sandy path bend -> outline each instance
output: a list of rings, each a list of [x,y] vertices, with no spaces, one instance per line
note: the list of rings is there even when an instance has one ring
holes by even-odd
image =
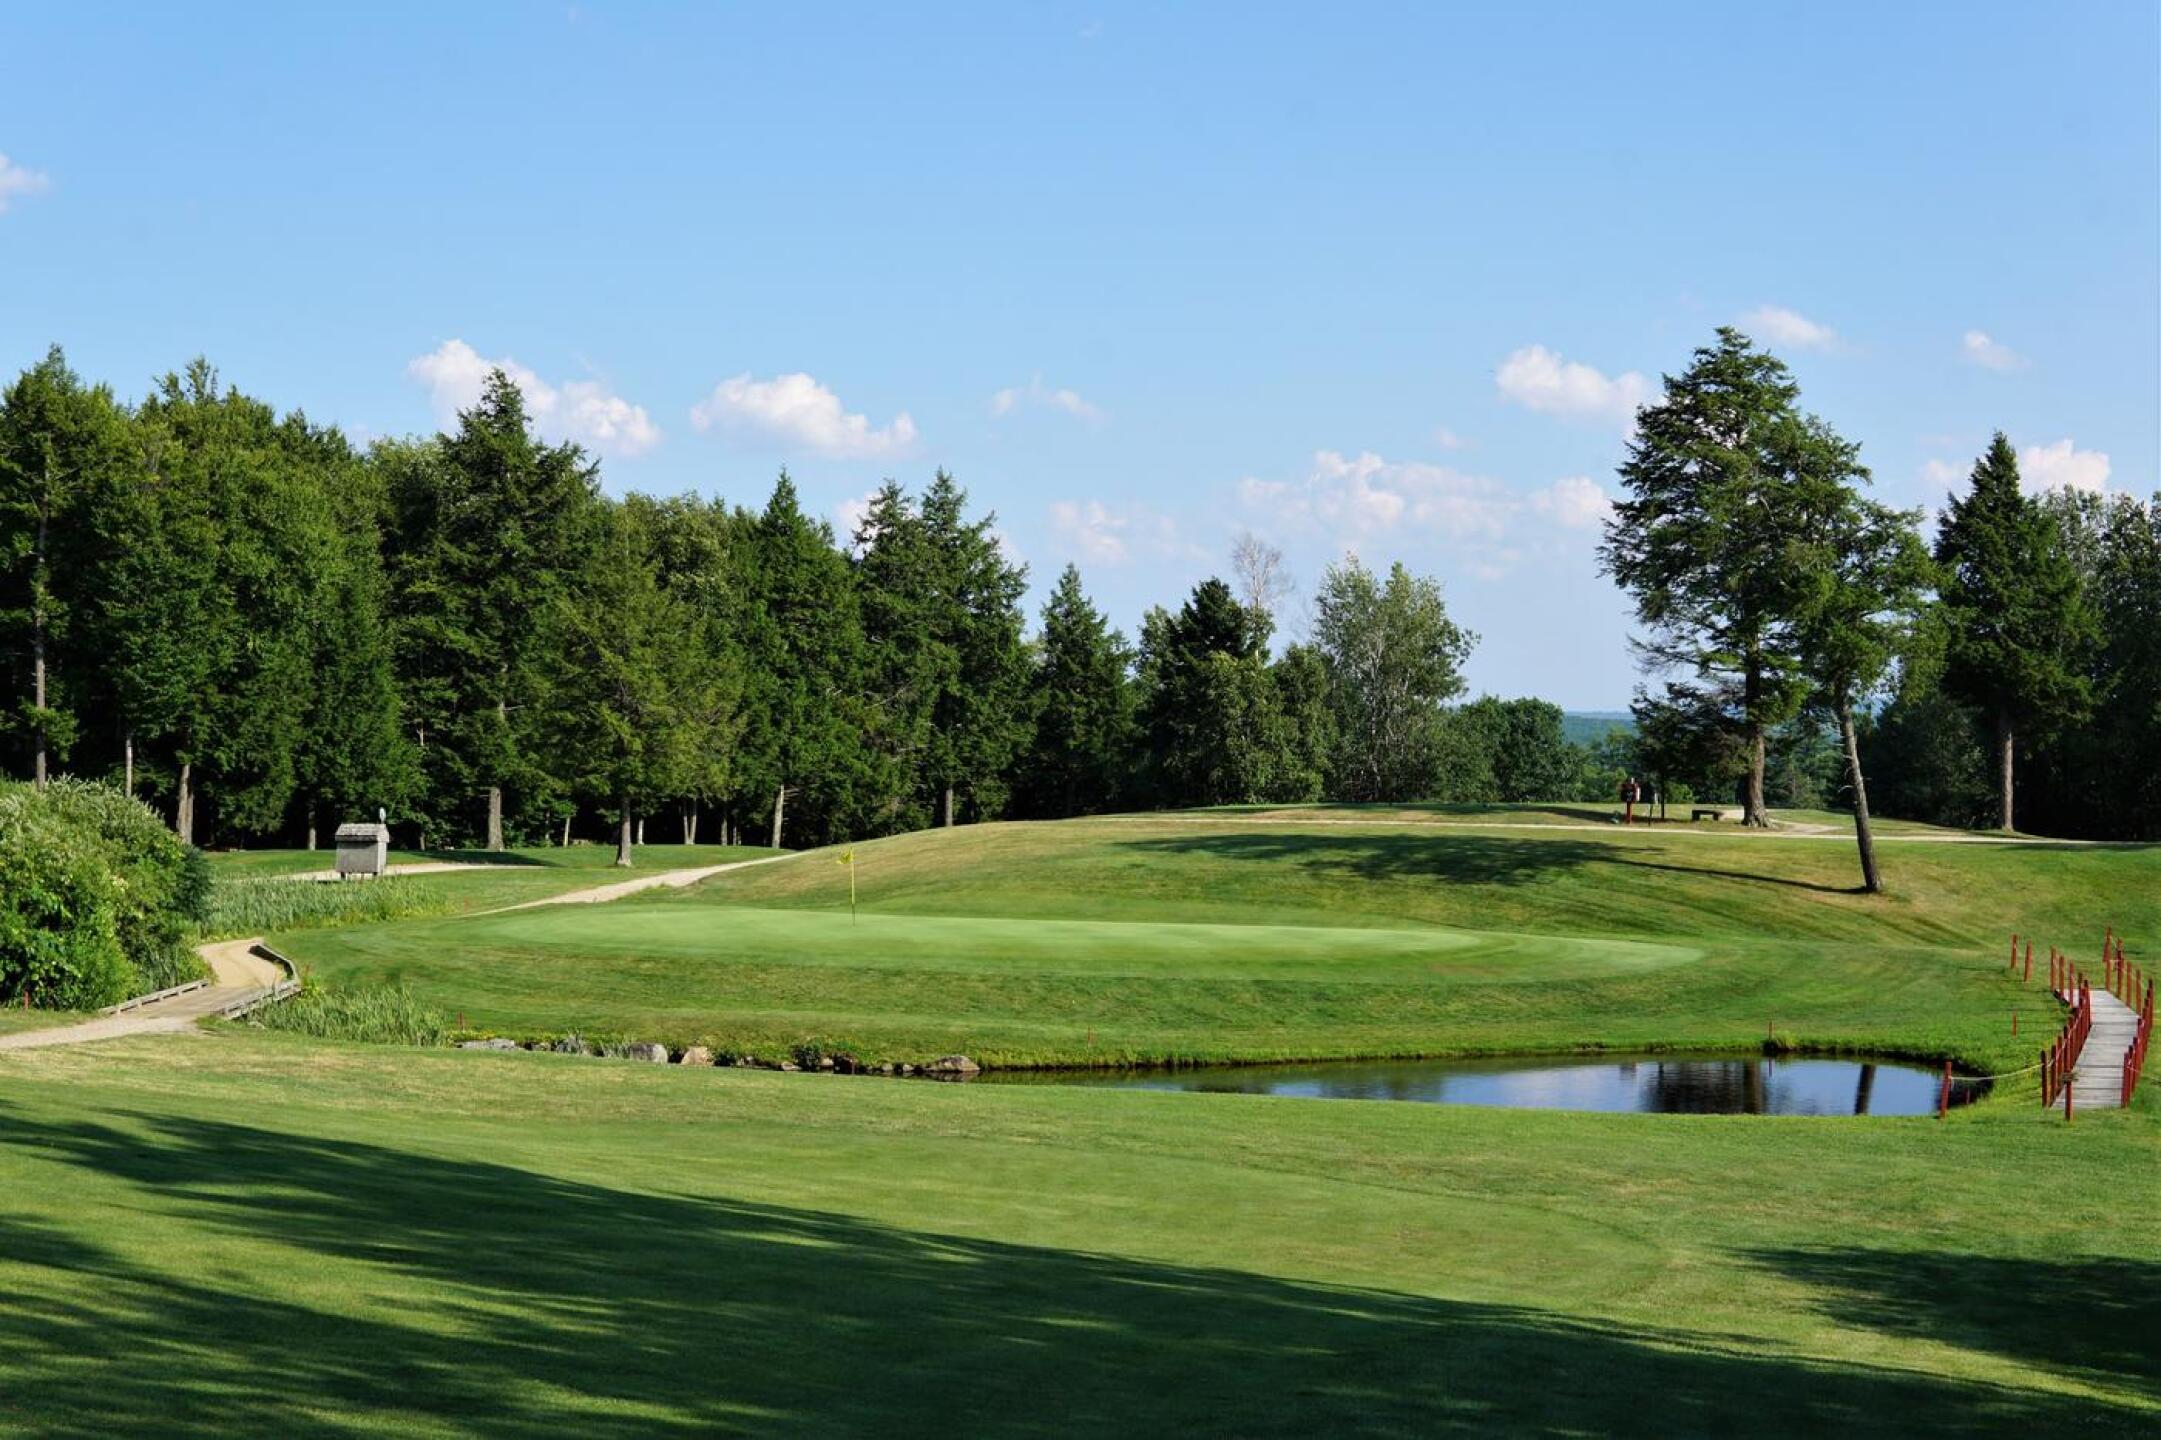
[[[0,1051],[92,1042],[135,1035],[169,1033],[190,1029],[203,1017],[217,1013],[280,983],[286,977],[278,967],[250,953],[260,936],[202,944],[197,951],[213,971],[212,985],[122,1013],[59,1027],[0,1035]]]
[[[658,872],[612,883],[476,913],[495,914],[553,905],[606,903],[654,888],[683,888],[720,873],[792,859],[811,852],[795,851],[781,854],[708,866]]]

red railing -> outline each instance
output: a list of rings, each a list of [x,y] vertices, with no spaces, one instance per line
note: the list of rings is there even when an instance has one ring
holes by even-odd
[[[2041,1054],[2042,1098],[2043,1107],[2052,1106],[2060,1095],[2063,1100],[2067,1120],[2072,1112],[2072,1084],[2078,1061],[2092,1024],[2091,987],[2066,959],[2062,959],[2063,983],[2050,988],[2071,1007],[2071,1012],[2057,1040]]]
[[[2123,1105],[2130,1104],[2143,1069],[2154,1021],[2154,982],[2139,965],[2128,960],[2122,940],[2110,928],[2104,942],[2104,976],[2108,990],[2137,1014],[2137,1026],[2123,1061],[2120,1098]]]

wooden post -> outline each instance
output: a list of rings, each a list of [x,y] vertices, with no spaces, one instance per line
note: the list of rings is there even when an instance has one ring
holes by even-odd
[[[2013,1038],[2016,1038],[2018,1031],[2018,1011],[2014,1008],[2011,1013],[2011,1033]]]
[[[2019,962],[2019,947],[2017,934],[2014,932],[2011,937],[2010,946],[2010,959],[2009,964],[2011,969],[2016,970]]]
[[[2029,941],[2026,952],[2024,968],[2023,981],[2030,983],[2032,963],[2032,949]]]
[[[1944,1063],[1943,1074],[1939,1093],[1938,1118],[1943,1120],[1947,1115],[1952,1078],[1952,1064],[1947,1059]]]

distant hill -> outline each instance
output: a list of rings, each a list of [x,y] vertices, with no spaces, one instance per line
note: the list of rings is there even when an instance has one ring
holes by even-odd
[[[1589,711],[1585,712],[1564,712],[1563,724],[1564,736],[1570,742],[1587,745],[1594,743],[1615,731],[1632,732],[1635,724],[1627,711]]]

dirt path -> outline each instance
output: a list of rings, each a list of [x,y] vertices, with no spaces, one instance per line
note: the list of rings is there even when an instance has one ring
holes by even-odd
[[[197,949],[214,974],[211,985],[118,1014],[103,1016],[66,1026],[0,1035],[0,1051],[92,1042],[135,1035],[169,1033],[192,1029],[201,1018],[217,1013],[280,983],[286,976],[277,966],[250,953],[261,937],[206,943]]]
[[[725,872],[788,860],[810,852],[792,851],[781,854],[702,867],[657,872],[599,886],[476,913],[494,914],[552,905],[606,903],[653,888],[681,888]]]

